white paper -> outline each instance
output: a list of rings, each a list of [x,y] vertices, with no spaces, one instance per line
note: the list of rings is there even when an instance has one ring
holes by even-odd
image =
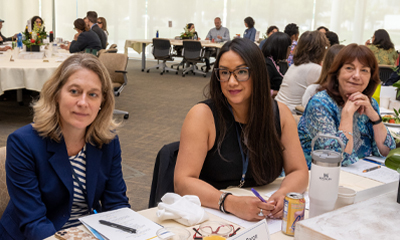
[[[251,227],[256,223],[254,222],[253,222],[241,219],[231,214],[229,214],[223,213],[218,210],[209,208],[205,208],[206,211],[214,215],[224,219],[235,224],[240,226],[246,228],[246,229]],[[270,234],[272,234],[281,230],[282,220],[280,219],[267,219],[267,222]]]
[[[398,172],[383,166],[379,169],[374,170],[364,173],[362,172],[365,170],[379,165],[376,164],[361,160],[359,160],[359,161],[355,163],[345,167],[342,167],[341,170],[352,173],[357,175],[375,180],[380,182],[387,183],[393,182],[397,180],[398,182],[399,178],[399,174]]]
[[[156,232],[162,227],[134,211],[128,208],[124,208],[120,209],[91,215],[78,219],[84,224],[88,225],[110,240],[137,239],[143,240],[148,239],[154,239],[156,236]],[[125,226],[133,228],[137,230],[136,234],[129,233],[116,228],[107,226],[99,223],[99,220],[104,220]]]
[[[250,239],[248,240],[256,239],[269,240],[270,238],[270,234],[268,230],[269,228],[266,220],[264,219],[254,224],[249,228],[239,234],[236,235],[228,239],[231,240],[237,240]]]
[[[309,193],[306,191],[303,195],[304,198],[306,203],[305,206],[305,207],[308,211],[310,204],[310,202]],[[272,196],[276,191],[271,191],[273,192],[266,193],[265,196],[269,197],[268,198]]]
[[[367,159],[383,164],[385,164],[385,162],[386,158],[384,157],[369,156],[364,158]]]

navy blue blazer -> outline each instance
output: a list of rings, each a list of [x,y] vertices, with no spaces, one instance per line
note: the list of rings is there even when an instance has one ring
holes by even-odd
[[[96,24],[94,24],[91,29],[91,30],[97,34],[101,42],[101,49],[105,49],[107,44],[107,36],[103,29],[102,29]]]
[[[72,172],[64,140],[59,143],[49,139],[40,137],[32,125],[26,125],[8,136],[7,143],[6,169],[8,190],[10,197],[10,201],[0,221],[0,239],[42,239],[50,236],[62,228],[69,218],[73,199],[73,183]],[[89,208],[99,211],[108,211],[130,206],[126,194],[126,186],[122,176],[121,161],[121,151],[118,136],[108,144],[103,144],[102,148],[98,148],[90,144],[86,145],[86,185]]]
[[[98,36],[94,31],[90,30],[88,31],[82,32],[78,37],[76,41],[74,39],[71,43],[69,51],[72,53],[84,51],[86,48],[90,49],[94,49],[98,50],[102,49],[102,44]]]

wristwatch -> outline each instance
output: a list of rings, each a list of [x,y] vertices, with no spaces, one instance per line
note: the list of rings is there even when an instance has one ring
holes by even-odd
[[[376,125],[382,122],[382,118],[379,114],[379,120],[375,121],[368,120],[372,123],[372,125]]]

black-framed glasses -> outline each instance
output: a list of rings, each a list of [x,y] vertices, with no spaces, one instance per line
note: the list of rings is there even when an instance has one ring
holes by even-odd
[[[233,70],[235,71],[230,71],[224,68],[214,68],[214,71],[218,80],[218,81],[223,82],[229,81],[231,74],[233,74],[236,80],[240,82],[247,81],[250,77],[250,68],[248,67],[242,67],[240,68]]]
[[[102,22],[97,22],[97,24],[102,24]]]

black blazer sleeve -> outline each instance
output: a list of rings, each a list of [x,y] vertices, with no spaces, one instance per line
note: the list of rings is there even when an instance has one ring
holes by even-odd
[[[107,41],[107,37],[103,30],[96,24],[92,27],[91,31],[92,30],[97,34],[100,39],[101,43],[101,48],[104,49],[106,48]]]
[[[83,51],[87,48],[99,50],[101,49],[101,44],[100,40],[96,34],[92,31],[90,30],[81,33],[76,41],[75,40],[71,42],[70,49],[69,49],[71,54],[72,53]]]

